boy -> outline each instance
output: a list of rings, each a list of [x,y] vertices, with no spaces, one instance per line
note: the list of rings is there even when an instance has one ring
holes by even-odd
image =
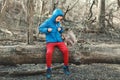
[[[64,42],[63,41],[62,37],[61,36],[62,31],[63,33],[63,29],[60,25],[60,22],[63,18],[64,15],[61,9],[55,9],[53,12],[52,16],[50,16],[52,17],[48,19],[39,26],[39,31],[45,34],[46,36],[46,40],[47,44],[46,45],[47,49],[46,56],[46,62],[47,66],[46,77],[49,78],[51,77],[51,69],[52,57],[53,51],[55,47],[58,47],[63,54],[64,58],[64,64],[63,69],[65,74],[69,75],[70,74],[68,66],[69,58],[69,54],[68,49]]]

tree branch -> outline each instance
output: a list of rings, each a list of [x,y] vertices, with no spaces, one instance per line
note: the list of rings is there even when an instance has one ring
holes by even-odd
[[[4,0],[3,5],[1,11],[1,15],[2,13],[3,12],[4,12],[6,8],[7,2],[7,0]]]
[[[57,6],[59,2],[60,1],[58,1],[54,3],[53,9],[54,11]]]
[[[89,10],[90,11],[88,16],[88,20],[90,20],[93,14],[92,10],[94,3],[95,5],[95,0],[93,0],[93,2]]]
[[[63,17],[65,21],[65,17],[68,12],[73,9],[76,4],[77,4],[79,0],[78,0],[71,6],[72,7],[68,6],[64,14],[64,17]]]

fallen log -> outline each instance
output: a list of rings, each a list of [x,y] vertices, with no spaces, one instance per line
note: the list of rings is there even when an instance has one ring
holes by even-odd
[[[0,47],[1,51],[0,49],[1,53],[0,51],[0,65],[9,65],[24,64],[32,64],[45,63],[45,57],[46,49],[45,47],[35,46],[3,46],[5,47]],[[53,55],[53,63],[62,63],[63,61],[62,53],[57,49],[56,49]]]
[[[0,65],[8,65],[25,64],[32,64],[45,63],[45,54],[46,50],[45,46],[42,47],[38,45],[18,45],[14,46],[0,46]],[[104,46],[104,44],[101,48],[101,46],[96,46],[92,45],[92,48],[91,46],[87,46],[88,50],[78,50],[71,48],[69,48],[70,57],[69,55],[69,57],[70,63],[77,64],[81,64],[98,63],[114,63],[119,64],[120,62],[120,45],[114,46]],[[55,49],[53,56],[53,63],[62,63],[63,61],[62,53],[57,49]],[[107,47],[106,49],[104,48]]]

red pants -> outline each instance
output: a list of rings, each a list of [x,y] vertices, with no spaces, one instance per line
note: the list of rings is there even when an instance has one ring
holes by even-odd
[[[69,60],[69,54],[68,49],[65,44],[64,42],[57,42],[55,43],[47,43],[47,47],[46,58],[47,67],[51,67],[52,60],[52,56],[54,48],[57,47],[58,47],[63,54],[64,60],[64,65],[66,65],[67,67]]]

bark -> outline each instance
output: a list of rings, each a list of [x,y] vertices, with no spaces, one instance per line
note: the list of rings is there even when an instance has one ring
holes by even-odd
[[[117,0],[118,8],[120,8],[120,0]]]
[[[8,3],[9,5],[9,0],[3,0],[1,12],[0,10],[0,22],[2,22],[4,20],[5,14],[7,7]]]
[[[99,29],[102,31],[104,31],[105,23],[105,0],[99,0],[98,3],[98,11],[99,9],[98,14],[98,19]]]
[[[32,64],[45,63],[45,54],[46,50],[45,46],[42,47],[38,45],[24,45],[20,46],[21,45],[17,46],[0,46],[0,65],[8,65],[25,64]],[[80,64],[83,63],[81,64],[97,63],[120,63],[120,55],[119,51],[120,46],[118,46],[119,48],[115,50],[116,46],[114,47],[110,47],[112,48],[105,49],[102,47],[93,47],[90,49],[94,51],[81,50],[77,51],[75,50],[71,47],[69,47],[69,51],[70,55],[69,57],[70,63],[76,64]],[[53,63],[62,63],[63,61],[63,57],[61,52],[57,49],[55,49],[53,56]],[[109,50],[109,51],[106,50],[110,49]],[[88,46],[87,48],[89,48]]]
[[[33,42],[33,29],[32,31],[33,22],[34,8],[34,1],[32,0],[28,0],[27,3],[27,18],[28,24],[27,37],[27,42],[28,44],[32,44]]]

